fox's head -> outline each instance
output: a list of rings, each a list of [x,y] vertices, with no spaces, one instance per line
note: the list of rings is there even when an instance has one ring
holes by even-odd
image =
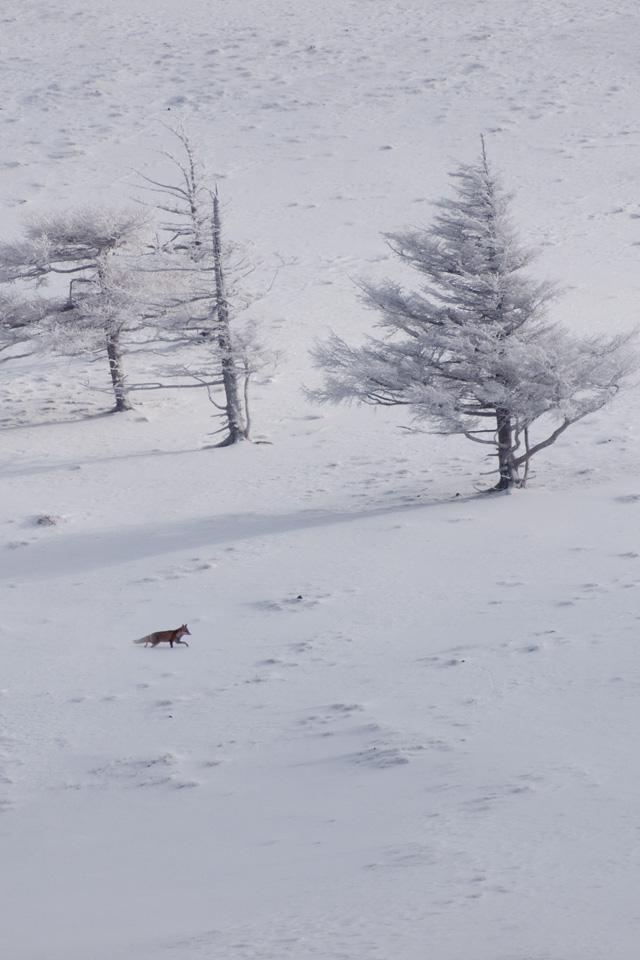
[[[186,624],[183,624],[179,629],[180,632],[184,634],[191,635],[189,630]]]

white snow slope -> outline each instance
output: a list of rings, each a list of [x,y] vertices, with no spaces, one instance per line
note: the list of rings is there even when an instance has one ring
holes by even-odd
[[[475,495],[490,466],[473,443],[406,432],[402,413],[310,407],[300,388],[316,380],[307,347],[331,328],[356,341],[375,319],[360,305],[353,280],[365,272],[381,279],[395,269],[379,233],[429,220],[429,201],[449,194],[448,172],[477,156],[481,132],[510,190],[521,235],[545,248],[536,271],[567,286],[555,314],[577,331],[626,330],[635,325],[639,298],[638,97],[640,9],[634,0],[197,0],[180,5],[162,0],[4,0],[1,11],[0,188],[5,238],[18,231],[22,211],[140,197],[134,170],[162,173],[163,122],[186,121],[228,200],[227,234],[253,244],[261,284],[279,255],[286,263],[269,294],[253,308],[283,358],[277,372],[254,387],[254,437],[271,442],[210,450],[213,408],[198,390],[135,393],[135,411],[99,417],[110,405],[104,363],[39,357],[3,364],[1,385],[0,848],[2,956],[16,960],[632,960],[640,956],[640,773],[636,738],[640,716],[640,503],[639,392],[634,387],[608,410],[577,425],[538,458],[529,490],[495,498]],[[190,647],[146,649],[131,640],[187,621]]]

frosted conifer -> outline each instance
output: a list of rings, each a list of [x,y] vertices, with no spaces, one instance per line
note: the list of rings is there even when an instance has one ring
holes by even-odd
[[[395,281],[362,284],[364,302],[378,312],[382,338],[368,337],[363,346],[351,347],[335,334],[314,349],[315,362],[326,371],[324,386],[310,395],[321,402],[356,402],[375,405],[408,407],[417,421],[429,421],[443,434],[459,434],[494,448],[498,463],[497,491],[524,484],[530,457],[555,441],[570,425],[609,402],[637,363],[628,346],[632,336],[579,338],[546,318],[547,305],[558,295],[555,286],[528,278],[523,272],[536,254],[519,242],[509,218],[510,196],[504,192],[488,161],[483,140],[481,156],[475,164],[461,166],[452,174],[457,196],[436,203],[437,215],[431,225],[422,229],[384,235],[395,256],[422,274],[427,282],[419,292],[407,292]],[[531,428],[535,422],[537,437],[532,439]]]

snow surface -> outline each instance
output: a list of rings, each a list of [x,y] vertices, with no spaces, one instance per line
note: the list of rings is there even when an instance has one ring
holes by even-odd
[[[22,211],[141,196],[134,170],[162,174],[163,122],[187,121],[228,201],[227,230],[265,260],[251,282],[270,281],[274,257],[286,261],[271,292],[253,308],[284,358],[254,389],[254,438],[270,442],[211,450],[212,408],[199,390],[138,393],[129,415],[101,416],[111,403],[103,363],[35,358],[2,366],[0,769],[0,902],[3,956],[14,960],[635,960],[640,954],[640,776],[636,738],[640,713],[640,464],[638,391],[576,426],[536,459],[531,489],[505,497],[477,497],[488,464],[475,444],[409,433],[401,412],[315,408],[305,401],[300,384],[313,382],[307,347],[330,328],[356,340],[375,320],[358,302],[353,280],[366,271],[381,279],[395,269],[379,234],[426,220],[456,162],[476,159],[480,132],[515,199],[521,235],[545,246],[538,273],[567,285],[556,314],[576,331],[627,330],[637,321],[639,5],[633,0],[193,0],[3,1],[0,22],[2,57],[0,184],[5,237],[17,233]],[[145,649],[131,640],[187,621],[190,647]],[[138,357],[132,379],[147,377]]]

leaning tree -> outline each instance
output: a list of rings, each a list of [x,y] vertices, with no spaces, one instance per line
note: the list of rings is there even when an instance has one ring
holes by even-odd
[[[427,278],[420,291],[407,291],[396,281],[362,283],[363,301],[378,312],[382,337],[368,337],[362,346],[350,346],[335,334],[314,349],[315,362],[326,372],[323,387],[309,392],[313,400],[408,407],[416,420],[430,422],[440,434],[459,434],[490,447],[497,458],[498,481],[492,490],[504,490],[525,484],[529,461],[539,451],[549,446],[572,424],[611,401],[624,379],[637,365],[630,343],[634,335],[578,337],[547,318],[547,306],[558,295],[555,286],[529,278],[523,271],[536,255],[519,242],[509,218],[510,197],[489,165],[483,140],[481,156],[475,164],[460,166],[454,173],[456,197],[438,201],[435,221],[426,228],[384,235],[395,256]]]

